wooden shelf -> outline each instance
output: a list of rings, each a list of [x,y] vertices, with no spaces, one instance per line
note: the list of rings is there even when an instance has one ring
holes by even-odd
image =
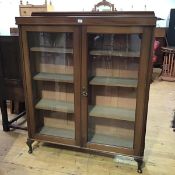
[[[30,47],[30,51],[37,52],[42,52],[57,53],[71,53],[72,54],[73,53],[73,49],[60,48],[56,48],[44,47],[32,47],[31,49]]]
[[[93,77],[90,81],[89,84],[92,85],[97,85],[112,86],[128,87],[132,87],[136,88],[137,86],[138,81],[137,79],[125,78],[110,77],[106,77],[98,76],[97,77]]]
[[[75,138],[75,131],[73,130],[64,129],[60,128],[48,127],[44,126],[39,133],[40,134],[44,135],[48,135],[57,137],[68,138],[72,139]]]
[[[41,72],[37,74],[32,78],[35,80],[45,81],[49,81],[60,82],[73,83],[73,75],[68,74],[64,74],[50,73]]]
[[[54,111],[63,112],[70,113],[74,113],[74,104],[70,102],[60,101],[56,100],[42,99],[36,104],[35,108],[38,109],[40,109]]]
[[[95,106],[89,106],[89,116],[105,118],[111,119],[115,119],[120,120],[134,122],[135,120],[135,110],[121,108],[113,107],[97,106],[97,105]]]
[[[102,144],[107,145],[117,146],[120,147],[133,148],[133,138],[123,138],[115,136],[104,135],[100,134],[89,134],[88,139],[89,142]]]
[[[99,56],[111,56],[126,57],[140,57],[140,52],[123,51],[118,51],[112,50],[114,51],[108,50],[92,50],[91,52],[90,50],[90,55]]]

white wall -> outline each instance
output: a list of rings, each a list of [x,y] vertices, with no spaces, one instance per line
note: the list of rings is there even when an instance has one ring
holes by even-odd
[[[114,3],[117,10],[124,11],[141,11],[148,10],[155,11],[156,16],[165,19],[164,21],[158,21],[157,25],[160,26],[166,26],[166,22],[171,8],[175,8],[175,0],[108,0],[109,2]],[[19,6],[20,0],[0,0],[0,34],[3,35],[8,35],[9,33],[9,28],[15,26],[15,16],[19,16]],[[91,11],[95,4],[101,1],[102,0],[52,0],[52,4],[54,5],[55,11]],[[45,0],[28,0],[30,4],[44,4]],[[27,1],[23,0],[24,5]],[[145,5],[146,3],[146,7],[145,9]]]
[[[10,27],[16,27],[15,22],[15,17],[18,16],[19,16],[19,8],[20,0],[0,0],[0,35],[9,35],[10,33]],[[45,0],[27,0],[32,4],[44,4]],[[23,0],[24,4],[26,4],[26,0]]]
[[[155,11],[156,16],[161,18],[166,19],[163,21],[159,21],[157,22],[157,26],[166,26],[166,21],[169,15],[170,10],[171,8],[175,8],[175,0],[109,0],[109,2],[113,3],[117,9],[117,10],[122,11]],[[88,0],[84,1],[80,0],[71,0],[73,1],[67,0],[63,0],[60,4],[60,1],[56,0],[52,0],[53,3],[56,11],[91,11],[94,5],[95,4],[101,1],[102,0]],[[66,5],[69,4],[69,6]]]
[[[18,6],[19,1],[17,0],[0,0],[0,32],[1,36],[3,34],[9,34],[10,27],[16,26],[15,25],[15,21],[14,17],[19,15],[19,11]]]

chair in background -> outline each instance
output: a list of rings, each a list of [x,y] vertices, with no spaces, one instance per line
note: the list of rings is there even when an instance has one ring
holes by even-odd
[[[2,117],[2,123],[4,132],[5,131],[9,131],[11,127],[12,128],[18,129],[22,129],[26,130],[26,127],[22,127],[18,125],[15,125],[14,122],[15,122],[25,114],[24,93],[22,79],[22,75],[21,71],[20,60],[19,37],[17,36],[0,36],[0,105]],[[7,101],[10,101],[11,114],[12,113],[18,114],[13,119],[9,120],[9,118],[7,110]]]
[[[164,53],[164,57],[162,71],[160,78],[160,79],[168,81],[175,81],[175,47],[162,47],[162,52]]]

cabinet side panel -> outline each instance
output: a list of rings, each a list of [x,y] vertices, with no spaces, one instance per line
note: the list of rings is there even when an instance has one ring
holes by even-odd
[[[135,156],[143,156],[145,144],[146,123],[147,117],[147,113],[149,94],[150,81],[152,66],[151,67],[152,63],[151,64],[152,58],[151,60],[152,53],[153,33],[154,32],[152,27],[146,27],[145,26],[142,40],[141,57],[141,61],[139,69],[139,75],[138,90],[137,94],[136,111],[136,121],[135,128],[134,147],[134,152]]]
[[[31,73],[29,69],[30,65],[29,60],[29,56],[27,40],[27,31],[22,27],[20,27],[20,42],[22,63],[23,79],[24,88],[25,94],[25,100],[27,112],[27,118],[28,132],[29,138],[32,138],[34,133],[35,129],[34,114],[33,106],[32,95],[31,79],[30,75]]]

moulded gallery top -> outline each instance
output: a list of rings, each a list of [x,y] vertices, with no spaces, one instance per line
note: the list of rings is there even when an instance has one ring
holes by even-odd
[[[139,12],[141,11],[135,12],[137,11],[131,12],[127,12],[121,11],[123,12],[43,12],[33,13],[32,16],[26,17],[16,17],[16,24],[19,25],[90,25],[103,26],[107,25],[120,26],[155,26],[156,24],[156,18],[154,12]]]

